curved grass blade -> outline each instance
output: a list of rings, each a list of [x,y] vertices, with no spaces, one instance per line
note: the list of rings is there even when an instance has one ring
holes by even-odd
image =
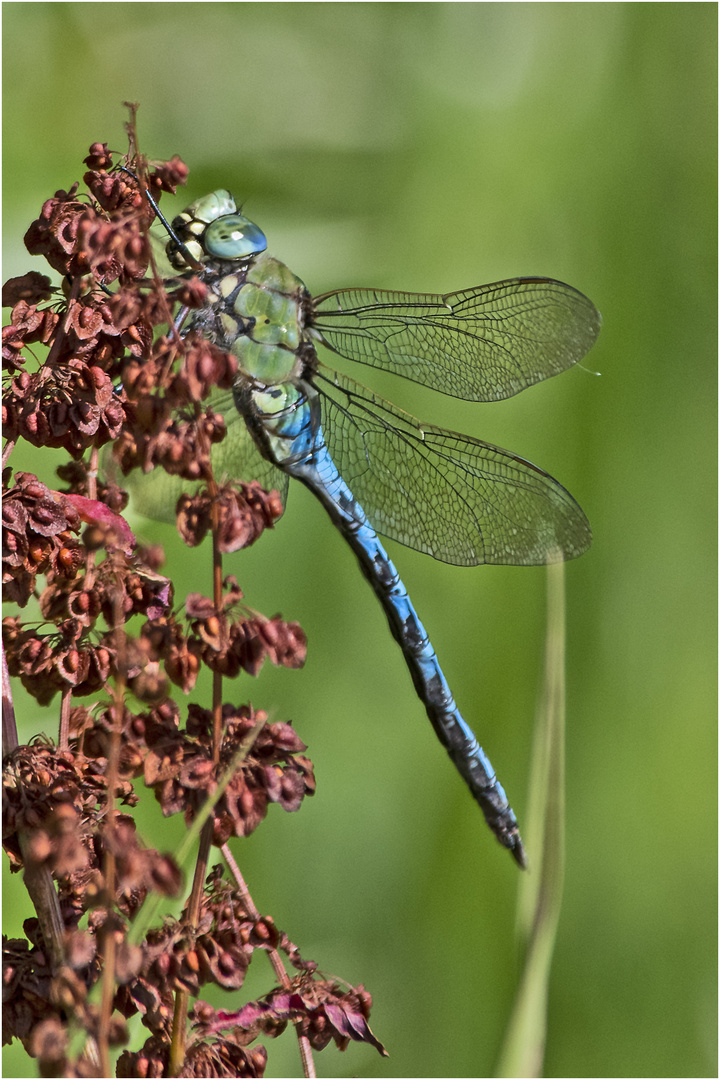
[[[530,870],[521,880],[518,910],[518,934],[525,951],[524,966],[500,1056],[496,1075],[502,1077],[535,1077],[541,1075],[546,1040],[548,991],[552,959],[562,900],[565,858],[565,798],[564,567],[560,564],[548,567],[548,605],[544,694],[538,708],[534,736],[528,814],[527,846],[532,855]]]

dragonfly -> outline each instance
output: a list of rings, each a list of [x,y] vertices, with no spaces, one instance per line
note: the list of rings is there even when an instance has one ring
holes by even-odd
[[[497,838],[523,868],[527,860],[515,814],[489,760],[458,708],[427,633],[378,534],[452,564],[536,565],[579,557],[591,544],[591,529],[582,508],[556,479],[519,455],[472,437],[423,423],[318,359],[318,344],[352,361],[383,369],[459,399],[482,402],[502,400],[573,366],[590,350],[598,335],[601,317],[589,299],[565,283],[542,277],[517,278],[441,295],[349,288],[312,296],[301,279],[268,252],[265,233],[244,215],[229,191],[220,189],[194,202],[168,225],[167,255],[178,276],[196,272],[208,289],[204,306],[191,312],[182,333],[194,330],[237,358],[238,370],[232,397],[256,465],[244,464],[244,474],[287,496],[288,477],[300,481],[316,496],[355,554],[384,611],[433,728]]]

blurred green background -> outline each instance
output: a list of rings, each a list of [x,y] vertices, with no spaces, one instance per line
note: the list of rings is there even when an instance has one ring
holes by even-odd
[[[505,403],[470,406],[361,368],[352,373],[421,418],[506,446],[553,472],[581,502],[594,528],[594,548],[568,569],[568,873],[550,996],[546,1076],[715,1076],[716,1007],[715,475],[716,435],[716,4],[274,4],[16,3],[4,7],[4,278],[42,265],[23,251],[22,236],[47,196],[81,178],[88,145],[96,139],[125,150],[123,100],[138,100],[141,148],[153,159],[179,154],[191,167],[189,191],[162,202],[167,214],[216,187],[229,186],[269,237],[270,249],[318,292],[353,284],[443,292],[515,275],[549,275],[587,292],[604,315],[604,331],[585,365]],[[271,670],[227,688],[227,695],[294,721],[316,765],[319,794],[292,817],[274,807],[255,837],[233,846],[256,901],[322,969],[372,991],[372,1027],[391,1052],[387,1061],[362,1044],[317,1056],[322,1076],[490,1076],[519,974],[513,923],[519,871],[491,836],[430,729],[377,603],[340,538],[308,492],[293,489],[285,518],[253,549],[227,559],[253,607],[300,621],[310,637],[304,671]],[[523,824],[533,715],[541,677],[545,583],[542,569],[452,568],[389,544],[465,715],[479,733]],[[164,543],[179,592],[211,589],[207,552],[181,550],[168,527],[135,519],[135,529]],[[294,1036],[269,1045],[269,1076],[300,1075]],[[177,836],[151,804],[141,820],[146,840],[161,848],[175,846]],[[25,912],[19,880],[6,877],[5,933],[18,934]],[[48,717],[17,693],[23,738],[48,725]],[[47,460],[18,450],[11,463],[53,479]],[[253,964],[250,993],[268,990],[272,975],[260,956]],[[5,1075],[27,1074],[22,1051],[6,1050]]]

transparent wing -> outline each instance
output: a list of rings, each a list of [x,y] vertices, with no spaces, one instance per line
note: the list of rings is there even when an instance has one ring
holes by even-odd
[[[591,544],[591,532],[586,516],[570,494],[553,477],[517,455],[470,437],[422,423],[338,372],[321,367],[315,381],[321,396],[322,425],[325,441],[337,468],[377,532],[448,563],[470,565],[486,563],[532,565],[575,558]]]
[[[237,409],[231,392],[214,392],[209,399],[209,405],[224,416],[227,428],[226,438],[212,449],[212,463],[216,479],[220,482],[227,480],[251,481],[256,480],[268,491],[278,490],[285,507],[287,498],[288,476],[277,467],[262,457],[242,416]]]
[[[365,289],[344,289],[314,298],[315,313],[311,323],[327,347],[348,359],[388,370],[449,395],[469,400],[489,401],[507,398],[531,385],[568,369],[588,352],[598,336],[601,318],[591,301],[575,289],[552,279],[523,277],[443,295],[418,294]]]
[[[231,393],[215,391],[203,405],[209,405],[225,417],[227,432],[225,439],[212,447],[212,461],[215,478],[220,483],[230,480],[249,482],[256,479],[266,491],[277,490],[285,507],[287,498],[288,476],[261,456],[241,415],[237,410]],[[131,492],[132,504],[137,512],[156,520],[175,522],[177,501],[182,493],[191,493],[200,485],[166,473],[162,468],[156,468],[146,475],[137,468],[126,477],[118,475],[117,482]],[[109,446],[103,454],[103,468],[107,473],[118,467],[110,460]]]

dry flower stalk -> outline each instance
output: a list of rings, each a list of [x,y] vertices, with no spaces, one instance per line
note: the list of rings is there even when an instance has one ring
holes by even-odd
[[[4,844],[14,870],[23,870],[38,916],[25,922],[25,938],[5,942],[4,1041],[20,1038],[45,1075],[108,1075],[111,1047],[127,1043],[126,1019],[139,1012],[148,1036],[143,1046],[124,1050],[116,1067],[118,1076],[264,1076],[267,1054],[257,1037],[275,1038],[290,1022],[298,1031],[305,1075],[314,1075],[310,1050],[364,1040],[384,1053],[367,1024],[372,999],[364,990],[323,979],[268,916],[259,915],[236,868],[229,882],[219,865],[201,874],[179,919],[166,918],[136,942],[129,934],[148,894],[177,896],[184,878],[173,858],[143,845],[131,814],[139,799],[132,781],[142,778],[167,815],[182,813],[190,824],[223,779],[250,731],[259,733],[210,811],[205,850],[256,830],[272,802],[294,812],[315,789],[313,767],[294,728],[248,706],[222,702],[223,681],[244,672],[257,676],[265,659],[292,668],[303,665],[307,642],[299,625],[247,611],[236,579],[219,573],[222,555],[252,544],[283,512],[279,496],[253,483],[216,485],[209,449],[226,435],[223,418],[204,402],[213,387],[232,388],[236,359],[194,334],[182,339],[172,323],[177,308],[201,306],[206,288],[198,277],[164,284],[155,270],[147,231],[155,213],[145,193],[157,200],[186,180],[187,168],[178,158],[150,167],[137,154],[116,162],[105,144],[95,143],[85,161],[87,196],[76,185],[49,198],[25,236],[26,247],[63,276],[62,288],[35,270],[6,283],[2,297],[13,313],[3,332],[4,371],[3,578],[5,597],[17,610],[2,623],[8,671],[40,705],[48,707],[61,694],[58,743],[44,735],[17,747],[9,692],[4,686],[4,721],[9,739],[3,772]],[[213,597],[190,594],[181,609],[175,606],[173,583],[161,574],[162,551],[139,547],[121,515],[128,497],[116,484],[97,480],[98,451],[111,441],[120,470],[161,468],[204,487],[178,502],[178,529],[187,546],[198,546],[209,532],[213,545]],[[68,451],[58,490],[7,464],[18,440]],[[258,949],[269,954],[279,983],[260,999],[236,1006],[249,963]],[[233,992],[231,1011],[219,1011],[195,1000],[171,1053],[176,1008],[211,983]],[[188,693],[204,666],[213,672],[213,703],[181,709],[168,695],[171,683]],[[44,622],[25,622],[19,612],[34,597]],[[286,974],[282,953],[296,973]]]

